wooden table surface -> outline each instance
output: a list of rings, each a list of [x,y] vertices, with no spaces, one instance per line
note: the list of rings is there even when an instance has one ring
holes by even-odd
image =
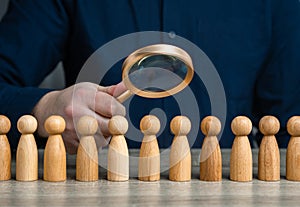
[[[233,182],[228,179],[229,175],[229,169],[230,149],[226,149],[222,150],[223,162],[223,178],[222,182],[204,182],[199,180],[199,158],[200,150],[192,149],[192,180],[189,182],[173,182],[168,180],[168,150],[162,150],[161,159],[161,169],[166,171],[161,172],[161,180],[157,182],[143,182],[137,180],[138,150],[130,150],[130,180],[125,182],[112,182],[106,180],[106,172],[105,168],[106,162],[107,150],[100,151],[100,164],[103,166],[100,170],[100,180],[96,182],[83,182],[75,181],[75,162],[76,156],[67,156],[67,161],[68,165],[67,170],[68,178],[66,182],[51,183],[42,180],[43,172],[43,151],[39,150],[39,180],[32,182],[21,182],[15,181],[15,162],[13,158],[12,167],[12,180],[0,182],[0,206],[119,206],[193,206],[289,206],[300,206],[300,182],[293,182],[285,180],[285,150],[281,150],[281,180],[278,182],[265,182],[257,180],[257,150],[253,150],[254,181],[243,183]]]

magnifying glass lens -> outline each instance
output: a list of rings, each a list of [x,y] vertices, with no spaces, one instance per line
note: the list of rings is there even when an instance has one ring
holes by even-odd
[[[173,56],[167,55],[150,55],[144,57],[133,65],[130,69],[128,73],[128,77],[131,83],[137,88],[144,91],[155,92],[162,92],[170,90],[182,83],[182,81],[187,77],[188,69],[185,63],[179,59]]]
[[[133,94],[147,98],[161,98],[170,96],[177,93],[185,88],[192,80],[194,72],[192,60],[188,53],[180,48],[172,45],[162,44],[157,44],[155,45],[150,45],[139,49],[130,54],[125,60],[122,67],[123,73],[122,72],[123,81],[128,90],[122,94],[117,99],[122,103]]]

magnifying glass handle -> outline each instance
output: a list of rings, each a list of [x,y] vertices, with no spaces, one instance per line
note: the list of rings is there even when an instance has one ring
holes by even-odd
[[[124,93],[117,97],[117,100],[121,103],[125,102],[128,98],[132,96],[134,94],[129,90],[125,91]]]

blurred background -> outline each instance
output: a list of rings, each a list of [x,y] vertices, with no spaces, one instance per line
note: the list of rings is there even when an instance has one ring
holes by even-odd
[[[61,63],[59,63],[54,71],[47,77],[44,80],[40,85],[41,88],[52,88],[59,89],[64,88],[65,84],[63,68]],[[8,6],[9,0],[0,0],[0,22],[2,18],[6,11]]]

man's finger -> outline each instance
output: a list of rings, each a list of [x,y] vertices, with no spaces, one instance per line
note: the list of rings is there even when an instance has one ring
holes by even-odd
[[[94,106],[89,106],[91,110],[93,110],[97,113],[101,115],[109,118],[115,115],[120,115],[125,116],[126,112],[125,111],[125,107],[115,99],[115,98],[108,94],[103,92],[97,92],[96,96],[95,97],[95,101]]]
[[[122,82],[118,83],[117,85],[115,85],[108,87],[107,93],[108,93],[113,96],[116,97],[117,97],[124,93],[124,92],[128,90],[125,85],[124,82]]]

